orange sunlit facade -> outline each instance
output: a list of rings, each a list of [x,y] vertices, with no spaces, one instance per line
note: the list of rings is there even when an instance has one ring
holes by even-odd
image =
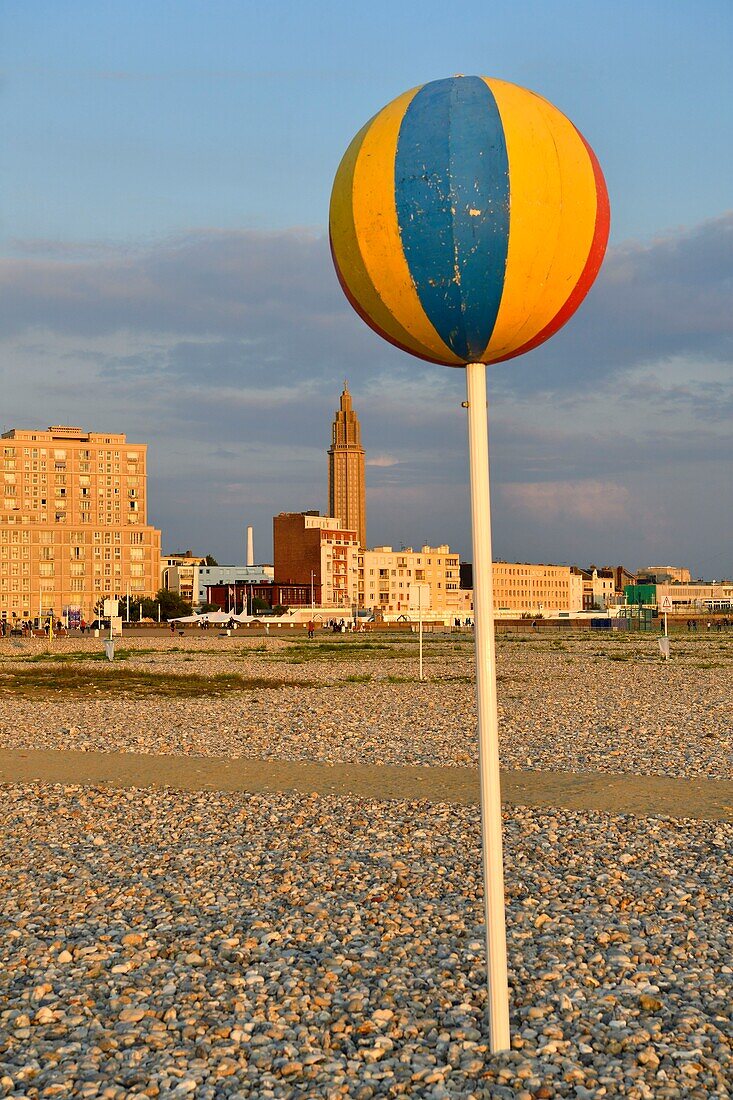
[[[0,513],[0,616],[8,621],[33,619],[39,616],[90,620],[100,599],[111,598],[153,596],[159,586],[160,532],[147,524],[146,445],[128,443],[124,434],[87,433],[78,428],[58,426],[45,431],[13,429],[0,437],[1,486]]]

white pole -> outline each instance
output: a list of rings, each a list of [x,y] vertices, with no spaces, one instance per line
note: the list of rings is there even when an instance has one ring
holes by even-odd
[[[422,589],[422,585],[418,585],[419,619],[419,680],[423,682],[423,624],[421,604]]]
[[[126,600],[126,620],[129,625],[130,619],[130,603],[129,605],[130,597],[130,592],[129,581],[127,585]]]
[[[490,1044],[491,1053],[509,1050],[510,1044],[502,843],[501,798],[499,765],[492,566],[486,368],[483,363],[469,363],[466,367],[473,554],[474,609],[481,813]]]

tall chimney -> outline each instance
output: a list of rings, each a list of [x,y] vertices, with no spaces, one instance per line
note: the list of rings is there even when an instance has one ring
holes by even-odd
[[[253,530],[253,528],[250,524],[247,528],[247,559],[246,563],[248,567],[254,565]]]

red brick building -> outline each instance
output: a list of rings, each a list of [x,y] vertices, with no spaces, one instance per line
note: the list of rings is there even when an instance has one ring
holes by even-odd
[[[281,513],[273,518],[274,580],[276,585],[307,586],[309,603],[311,584],[318,595],[315,599],[316,606],[349,608],[358,602],[359,549],[356,531],[342,529],[339,519],[321,516],[317,511],[300,513]]]
[[[311,606],[311,598],[317,607],[320,603],[320,589],[315,584],[312,598],[310,585],[280,584],[273,582],[234,582],[236,583],[207,586],[207,601],[221,610],[238,614],[250,612],[255,601],[261,601],[271,608],[281,605],[291,608]]]

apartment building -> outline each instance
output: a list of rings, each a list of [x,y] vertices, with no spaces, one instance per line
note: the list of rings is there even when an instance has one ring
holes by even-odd
[[[51,616],[73,622],[92,618],[101,598],[153,596],[159,584],[160,532],[147,523],[146,445],[128,443],[124,434],[87,433],[78,427],[54,426],[45,431],[13,429],[0,436],[3,478],[0,505],[0,617],[9,620]]]
[[[196,606],[199,600],[200,580],[200,568],[206,565],[206,557],[195,555],[190,549],[183,552],[177,552],[169,555],[165,555],[161,558],[160,587],[175,593],[183,600],[192,606]]]
[[[384,612],[399,614],[417,610],[418,605],[417,586],[421,586],[419,602],[424,610],[453,613],[463,613],[472,609],[471,593],[461,588],[459,555],[452,552],[447,544],[434,547],[426,545],[418,550],[408,547],[397,551],[390,546],[376,547],[370,550],[361,550],[359,554],[359,606],[368,610],[378,609]]]
[[[581,581],[571,579],[571,569],[567,566],[511,562],[495,562],[493,566],[493,585],[495,612],[498,616],[544,615],[567,614],[582,610],[583,587]]]
[[[616,593],[616,572],[613,568],[607,567],[600,569],[594,566],[589,566],[587,570],[576,566],[571,566],[571,578],[580,577],[582,590],[582,610],[587,611],[597,610],[605,611],[617,602]]]
[[[343,529],[340,519],[320,515],[318,511],[307,511],[302,513],[281,513],[273,518],[274,566],[274,581],[281,585],[306,585],[313,590],[313,602],[318,606],[349,609],[358,602],[358,573],[359,551],[356,531]]]

